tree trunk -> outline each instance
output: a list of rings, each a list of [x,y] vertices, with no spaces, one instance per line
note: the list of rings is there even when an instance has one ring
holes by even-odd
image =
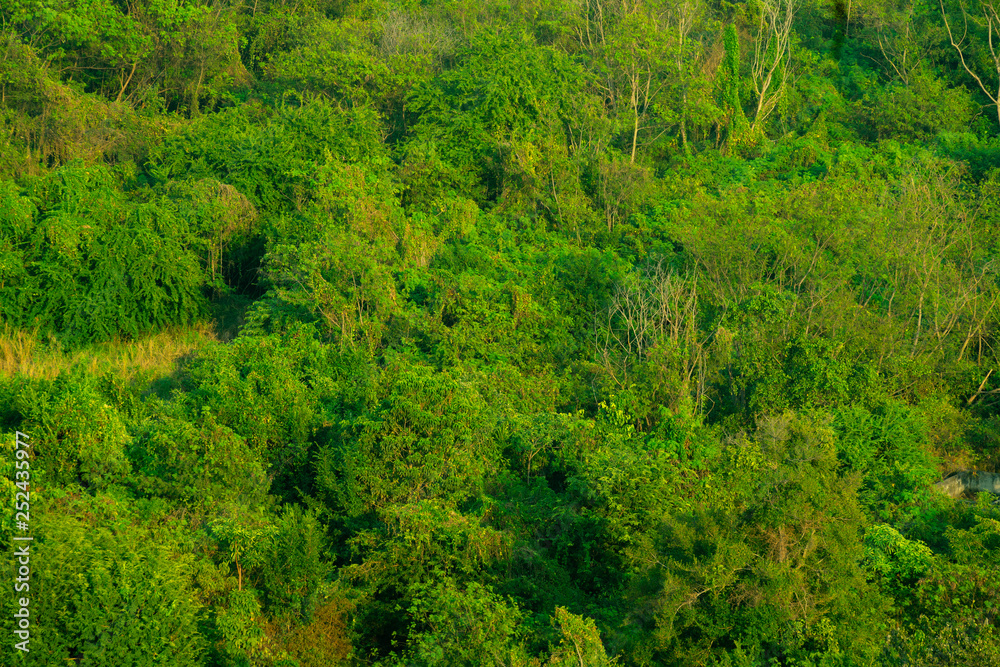
[[[633,129],[632,146],[630,160],[630,162],[634,163],[637,141],[637,135],[639,123],[639,113],[637,107],[635,108]]]

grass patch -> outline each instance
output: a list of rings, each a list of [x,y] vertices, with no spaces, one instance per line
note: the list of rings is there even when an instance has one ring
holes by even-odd
[[[34,378],[54,378],[64,371],[80,365],[88,372],[97,375],[109,373],[129,381],[141,378],[150,381],[169,375],[175,370],[178,361],[191,355],[210,342],[218,340],[214,328],[210,322],[191,326],[171,328],[132,340],[115,340],[94,344],[68,351],[64,349],[54,337],[44,338],[36,331],[15,328],[5,324],[0,327],[0,376],[9,377],[19,375]]]

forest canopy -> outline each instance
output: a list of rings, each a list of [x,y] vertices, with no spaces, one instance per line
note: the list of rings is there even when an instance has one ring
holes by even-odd
[[[1000,506],[994,493],[944,495],[934,484],[959,470],[986,479],[1000,467],[1000,78],[1000,1],[960,0],[7,0],[0,5],[0,425],[5,506],[0,536],[13,545],[15,494],[31,489],[31,652],[4,647],[2,664],[309,666],[958,665],[1000,665]],[[0,628],[14,638],[14,594],[0,597]],[[16,461],[17,431],[30,437],[30,477]]]

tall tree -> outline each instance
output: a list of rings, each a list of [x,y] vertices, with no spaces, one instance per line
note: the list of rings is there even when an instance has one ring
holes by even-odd
[[[959,0],[959,8],[962,18],[962,34],[957,40],[943,0],[938,1],[950,44],[957,52],[964,69],[977,83],[996,108],[1000,124],[1000,53],[994,42],[1000,38],[1000,15],[994,2],[979,2],[979,9],[982,15],[974,14],[968,10],[964,1]],[[996,83],[990,77],[990,85],[970,66],[969,61],[975,62],[974,58],[984,63],[985,67],[996,72]],[[978,47],[966,42],[970,31],[970,22],[985,34],[986,50],[980,42]]]
[[[667,32],[669,56],[673,65],[673,80],[670,85],[671,102],[675,109],[675,119],[682,148],[687,152],[689,123],[699,118],[718,116],[718,110],[713,103],[707,103],[711,95],[698,95],[699,90],[710,91],[711,83],[705,75],[705,64],[710,55],[710,50],[704,41],[717,25],[712,21],[707,4],[702,0],[681,0],[666,3],[665,28]]]
[[[764,123],[780,101],[785,92],[789,76],[789,64],[794,17],[799,5],[799,0],[757,0],[754,30],[754,45],[750,63],[751,71],[751,79],[756,99],[755,109],[751,123],[751,132],[755,134],[761,132]]]
[[[631,134],[630,160],[634,163],[640,130],[650,123],[656,101],[664,87],[664,74],[668,64],[669,53],[662,22],[662,15],[654,11],[650,12],[637,10],[628,12],[608,36],[606,52],[609,63],[613,72],[612,95],[621,112],[627,110]]]

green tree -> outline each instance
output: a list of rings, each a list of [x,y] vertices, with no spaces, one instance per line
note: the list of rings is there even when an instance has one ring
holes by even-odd
[[[412,658],[416,664],[450,666],[493,665],[500,666],[529,664],[525,650],[516,642],[523,623],[523,614],[512,601],[495,594],[490,588],[471,582],[462,588],[452,580],[447,580],[419,586],[413,591],[414,599],[410,606]]]
[[[208,647],[200,628],[205,603],[194,584],[196,559],[175,536],[164,531],[154,534],[131,518],[126,504],[108,495],[65,497],[60,501],[44,501],[34,494],[33,513],[40,518],[32,524],[35,541],[31,543],[32,640],[26,664],[48,665],[76,660],[95,665],[150,665],[166,663],[192,666],[202,664]]]
[[[188,248],[185,226],[179,221],[174,208],[163,203],[138,201],[122,192],[111,170],[100,166],[88,167],[78,161],[34,182],[30,190],[17,199],[15,208],[0,220],[0,240],[20,258],[20,266],[5,260],[5,278],[0,289],[0,302],[7,304],[3,313],[13,324],[36,327],[57,334],[69,343],[107,339],[117,335],[133,337],[170,324],[188,323],[203,312],[206,304],[202,288],[206,280],[198,256]]]
[[[963,33],[956,39],[957,30],[953,31],[952,26],[953,19],[949,20],[949,8],[945,7],[944,0],[938,1],[950,44],[959,56],[962,67],[971,78],[975,80],[981,90],[995,107],[1000,121],[1000,81],[994,83],[989,77],[985,82],[982,77],[987,77],[982,68],[986,71],[995,70],[1000,72],[1000,54],[995,50],[994,42],[1000,35],[1000,18],[995,2],[977,2],[975,14],[969,11],[963,1],[959,0],[959,11],[963,25]],[[968,45],[965,41],[969,34],[970,20],[977,34],[973,35]],[[982,17],[977,16],[981,11]]]

